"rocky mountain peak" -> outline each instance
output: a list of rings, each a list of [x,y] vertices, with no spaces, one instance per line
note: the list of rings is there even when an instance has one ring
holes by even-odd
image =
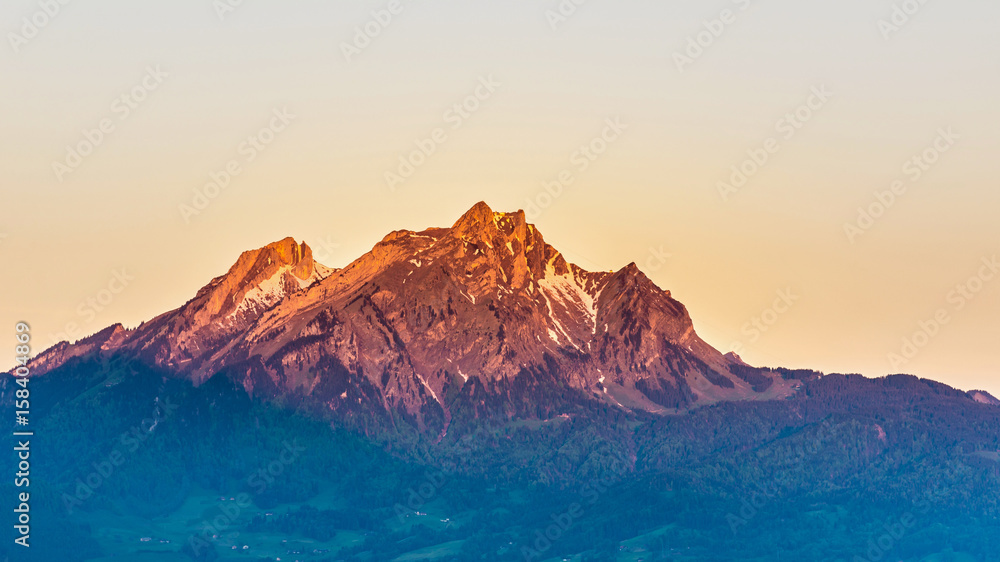
[[[552,380],[618,407],[661,412],[718,400],[753,399],[764,389],[774,396],[787,395],[792,385],[747,371],[733,372],[730,367],[742,365],[737,358],[724,356],[698,337],[686,308],[653,283],[632,263],[616,271],[590,272],[568,262],[526,218],[523,211],[500,213],[480,201],[449,228],[394,231],[345,268],[332,271],[314,261],[309,246],[288,238],[242,254],[228,272],[209,283],[190,302],[127,333],[110,332],[99,348],[125,349],[158,366],[174,369],[199,381],[230,368],[239,370],[239,381],[249,390],[276,396],[286,392],[308,394],[331,409],[366,407],[397,409],[424,422],[451,419],[449,402],[459,393],[485,392],[531,409],[532,387]],[[49,364],[54,366],[77,352],[64,348]]]
[[[451,231],[455,236],[488,240],[498,236],[508,240],[525,240],[528,234],[529,227],[523,210],[512,212],[495,212],[483,201],[477,203],[458,220],[452,226]]]
[[[257,249],[244,252],[226,274],[215,279],[200,291],[196,299],[204,301],[199,308],[199,315],[205,319],[232,312],[245,303],[248,296],[252,299],[257,298],[267,306],[272,305],[288,293],[306,287],[323,276],[312,257],[312,251],[304,242],[300,244],[290,237]]]
[[[452,230],[460,232],[471,232],[483,229],[494,223],[495,212],[485,202],[480,201],[462,215],[452,226]]]

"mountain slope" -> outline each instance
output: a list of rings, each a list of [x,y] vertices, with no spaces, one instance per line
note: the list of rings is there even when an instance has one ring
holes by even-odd
[[[186,304],[129,332],[116,328],[102,347],[69,352],[66,345],[37,359],[36,372],[55,367],[63,355],[126,352],[199,381],[224,371],[253,393],[264,396],[301,395],[330,409],[379,407],[404,412],[422,424],[427,416],[449,420],[451,401],[481,392],[515,406],[530,399],[540,380],[551,380],[617,407],[660,412],[718,401],[787,397],[799,382],[747,366],[736,358],[724,356],[698,337],[686,308],[646,277],[633,263],[615,272],[589,272],[567,261],[520,212],[498,213],[479,202],[449,228],[391,232],[370,251],[341,270],[328,269],[313,261],[309,247],[289,239],[243,254],[227,274],[215,279]]]
[[[195,297],[179,309],[159,316],[144,324],[126,339],[126,346],[159,366],[188,370],[210,359],[212,353],[254,324],[263,312],[294,293],[307,287],[329,275],[331,270],[315,262],[308,246],[288,238],[257,250],[245,252],[225,275],[218,277],[199,291]]]

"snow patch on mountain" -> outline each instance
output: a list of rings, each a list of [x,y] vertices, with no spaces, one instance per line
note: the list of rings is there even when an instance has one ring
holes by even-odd
[[[549,338],[553,341],[558,344],[561,344],[558,334],[550,328],[547,328]]]
[[[537,280],[540,291],[546,302],[550,316],[555,324],[556,329],[572,343],[567,331],[559,318],[559,311],[553,310],[553,301],[572,317],[582,314],[591,328],[591,334],[596,333],[597,301],[600,291],[595,295],[588,293],[576,276],[569,273],[558,275],[551,263],[546,268],[545,276]]]
[[[331,268],[317,262],[314,262],[314,274],[312,277],[313,281],[325,279],[337,271],[335,268]]]
[[[265,310],[273,306],[285,298],[290,293],[287,289],[291,282],[293,293],[306,288],[315,282],[324,279],[332,270],[316,263],[317,267],[309,278],[301,279],[293,274],[294,266],[289,265],[279,268],[273,275],[245,293],[240,303],[229,316],[231,318],[247,310]]]
[[[438,397],[435,392],[427,382],[422,376],[418,374],[417,376],[420,381],[423,385],[430,393],[431,395],[439,404],[444,405]]]

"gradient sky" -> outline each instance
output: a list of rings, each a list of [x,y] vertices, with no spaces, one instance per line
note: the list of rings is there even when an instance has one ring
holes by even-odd
[[[393,229],[449,225],[478,200],[500,211],[545,204],[531,217],[552,245],[586,269],[617,269],[633,261],[689,308],[701,336],[725,352],[737,344],[750,363],[878,375],[907,372],[1000,395],[1000,278],[972,281],[969,299],[951,291],[983,271],[982,260],[1000,254],[1000,108],[1000,43],[996,30],[1000,4],[983,0],[929,1],[886,39],[878,23],[894,14],[890,0],[587,1],[553,29],[546,11],[558,11],[560,1],[400,0],[398,13],[360,53],[347,60],[342,50],[388,1],[247,0],[220,19],[212,0],[71,2],[49,19],[36,0],[9,0],[0,7],[6,44],[0,48],[0,257],[3,261],[1,326],[31,322],[37,347],[48,347],[71,322],[85,335],[117,321],[132,326],[182,304],[213,277],[226,271],[241,252],[289,236],[308,242],[327,266],[345,266]],[[439,127],[447,138],[405,182],[391,191],[384,175]],[[207,207],[185,221],[179,208],[233,159],[242,171]],[[778,149],[741,189],[724,200],[717,186],[770,138]],[[59,180],[52,166],[106,118],[114,128],[79,166]],[[852,243],[843,229],[898,179],[907,190]],[[285,108],[295,117],[251,163],[239,146]],[[607,119],[619,119],[628,128],[584,171],[572,155],[603,133]],[[905,365],[893,365],[888,357],[942,309],[948,319]],[[904,165],[949,129],[958,136],[917,181]],[[731,21],[682,71],[675,60],[711,19]],[[445,113],[489,77],[500,84],[461,124]],[[790,135],[784,115],[799,109],[818,86],[834,93]],[[98,298],[122,269],[132,280],[99,311],[85,303]],[[556,199],[545,199],[543,186],[566,170],[574,177]],[[125,113],[115,99],[137,87],[146,98]],[[46,24],[25,42],[13,38],[33,16]],[[154,89],[140,89],[148,67],[168,74]],[[12,364],[15,342],[0,347],[0,364]],[[790,291],[798,300],[773,309],[779,291]],[[759,316],[771,325],[758,335],[747,325]]]

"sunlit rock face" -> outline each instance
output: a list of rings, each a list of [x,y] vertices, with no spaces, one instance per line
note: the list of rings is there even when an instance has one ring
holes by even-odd
[[[759,369],[754,380],[746,376],[747,365],[734,356],[724,356],[698,337],[686,308],[630,264],[617,271],[589,272],[567,261],[520,212],[500,213],[479,202],[449,228],[391,232],[369,252],[340,270],[315,263],[310,248],[289,238],[243,254],[226,274],[213,280],[185,305],[127,332],[119,327],[77,352],[65,344],[37,361],[47,370],[61,364],[62,358],[89,352],[126,352],[199,381],[225,369],[253,393],[268,396],[290,393],[310,397],[332,410],[370,406],[405,411],[419,421],[432,409],[450,418],[449,403],[456,394],[480,392],[511,402],[530,400],[540,377],[577,390],[617,408],[664,412],[717,401],[783,397],[794,391],[794,383]]]

